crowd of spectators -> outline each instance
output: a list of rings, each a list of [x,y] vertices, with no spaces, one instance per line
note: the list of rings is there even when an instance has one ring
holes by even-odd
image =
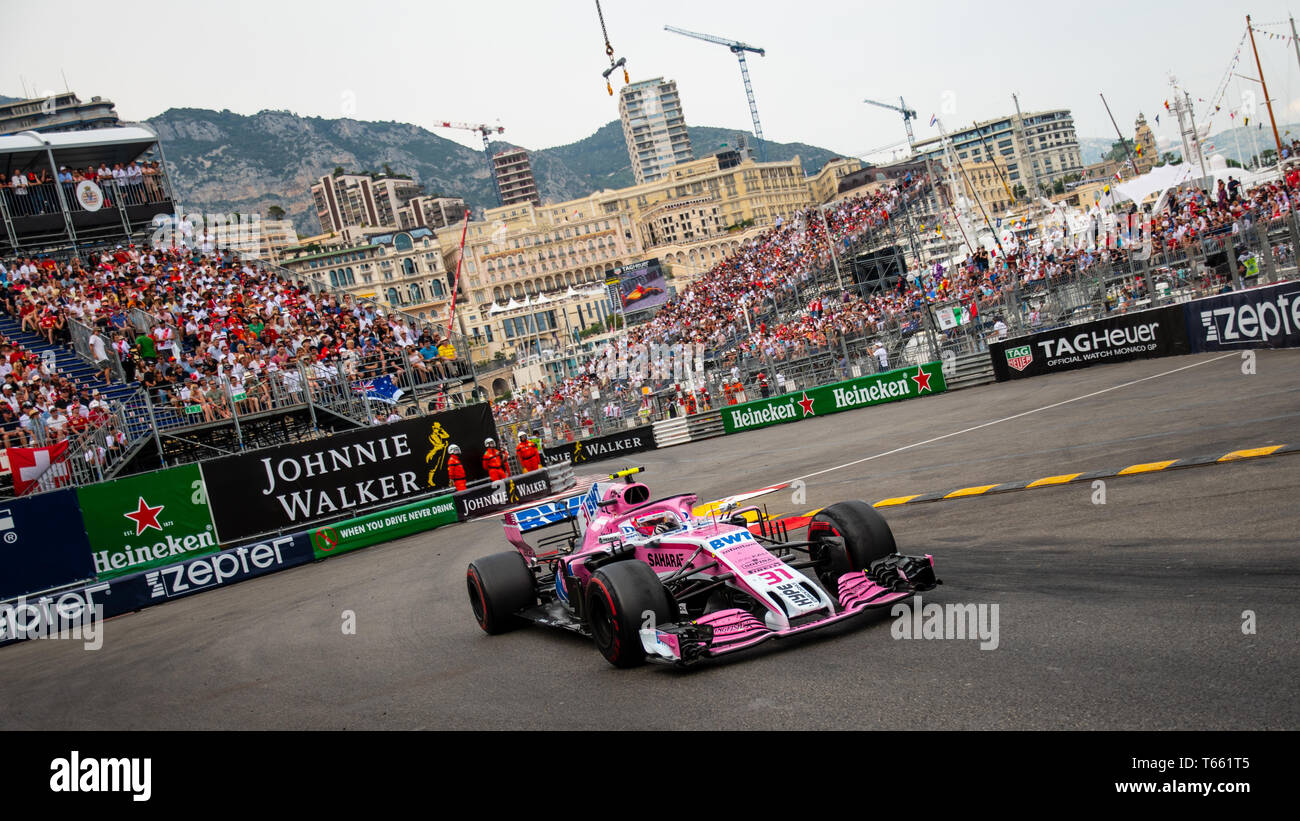
[[[1106,231],[1099,209],[1093,216],[1093,231],[1069,238],[1059,232],[1032,246],[1011,234],[995,249],[979,248],[959,265],[934,264],[918,279],[900,278],[894,290],[865,294],[849,289],[821,294],[812,289],[814,272],[831,265],[830,248],[820,215],[812,209],[765,232],[691,283],[646,323],[630,328],[618,345],[698,343],[719,354],[726,369],[741,363],[775,365],[813,353],[840,350],[843,341],[896,329],[901,338],[922,328],[928,303],[961,305],[971,317],[986,317],[989,328],[1004,336],[1007,327],[1002,320],[1007,289],[1078,277],[1102,263],[1114,266],[1147,246],[1159,255],[1205,240],[1233,241],[1259,221],[1277,219],[1289,213],[1300,190],[1300,170],[1293,170],[1284,178],[1247,189],[1234,177],[1210,190],[1176,191],[1155,214],[1139,212],[1135,205]],[[499,418],[512,423],[563,416],[562,408],[573,408],[612,384],[599,365],[627,349],[610,345],[596,352],[579,376],[549,387],[529,386],[495,407]],[[917,182],[906,179],[872,194],[841,201],[825,211],[836,249],[848,249],[858,238],[885,225]],[[1120,287],[1109,306],[1122,311],[1146,295],[1144,280],[1135,276]],[[879,344],[872,349],[883,366],[889,356]],[[1031,322],[1037,324],[1037,310],[1030,310]],[[759,314],[778,318],[757,321]],[[1279,246],[1274,256],[1290,252]],[[1186,283],[1189,271],[1178,272]]]
[[[77,196],[78,185],[85,180],[95,182],[105,198],[100,207],[116,207],[115,197],[121,197],[126,206],[165,201],[166,197],[160,164],[155,161],[134,161],[129,163],[103,164],[82,169],[60,166],[57,176],[44,166],[15,170],[8,176],[0,175],[0,193],[12,218],[61,212],[60,191],[70,210],[83,210],[84,206]]]
[[[979,249],[958,266],[933,265],[919,278],[900,278],[895,289],[870,293],[818,289],[814,276],[831,264],[831,248],[846,252],[865,234],[883,229],[924,182],[908,177],[872,192],[780,221],[694,280],[652,318],[593,354],[579,375],[548,386],[527,386],[493,408],[500,423],[527,422],[602,396],[635,414],[641,401],[640,384],[612,378],[600,366],[633,346],[687,346],[721,356],[729,369],[740,361],[777,363],[837,348],[846,340],[897,330],[903,336],[920,328],[929,303],[956,303],[979,317],[1001,309],[1007,288],[1075,276],[1100,262],[1115,263],[1146,244],[1162,252],[1210,237],[1240,235],[1256,221],[1289,214],[1300,187],[1300,171],[1248,190],[1232,177],[1211,191],[1186,191],[1170,197],[1157,214],[1131,212],[1121,230],[1078,237],[1049,237],[1030,248],[1013,237],[994,250]],[[145,385],[157,406],[208,421],[271,407],[278,391],[302,390],[301,379],[390,377],[395,385],[444,380],[459,373],[439,333],[347,296],[315,293],[303,283],[282,279],[216,248],[151,250],[133,246],[106,250],[81,263],[38,259],[0,260],[0,308],[51,344],[68,344],[72,322],[88,326],[100,380],[109,381],[120,359],[127,380]],[[74,387],[66,390],[27,353],[7,363],[15,402],[5,402],[20,424],[26,400],[44,415],[61,403],[88,421],[94,396]],[[80,179],[114,180],[124,196],[153,196],[157,170],[134,164],[127,167],[60,171],[59,183],[73,188]],[[51,181],[40,172],[3,183],[7,203],[39,203]],[[596,424],[580,414],[572,420],[578,429]],[[1126,299],[1140,296],[1141,282],[1125,290]]]
[[[303,283],[284,280],[225,252],[204,253],[182,249],[154,250],[130,247],[107,250],[82,263],[37,259],[0,260],[0,309],[19,320],[24,330],[37,332],[54,345],[70,341],[70,323],[80,323],[90,329],[89,343],[104,380],[111,379],[113,352],[122,365],[126,380],[148,387],[155,406],[209,422],[239,413],[268,409],[278,392],[302,390],[302,378],[332,380],[338,384],[387,375],[396,386],[455,377],[457,370],[441,334],[348,296],[315,293]]]

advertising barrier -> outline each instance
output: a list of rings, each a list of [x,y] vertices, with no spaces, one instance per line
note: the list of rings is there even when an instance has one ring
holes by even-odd
[[[307,533],[270,538],[262,542],[212,553],[155,569],[88,584],[73,590],[0,605],[0,644],[46,634],[52,628],[57,630],[60,622],[77,621],[91,608],[100,607],[97,618],[105,619],[142,609],[171,599],[184,597],[310,562],[314,558]]]
[[[622,431],[602,436],[562,443],[544,449],[544,464],[549,466],[566,462],[577,465],[639,452],[655,448],[656,443],[652,427],[648,426]]]
[[[1276,285],[1229,293],[1188,302],[1182,305],[1189,344],[1192,352],[1222,351],[1264,347],[1271,348],[1300,347],[1300,283],[1289,282]]]
[[[946,388],[940,362],[931,362],[919,366],[899,369],[726,407],[722,411],[724,430],[729,434],[848,410],[943,392]]]
[[[202,464],[203,476],[212,500],[213,515],[221,541],[230,543],[267,533],[308,527],[312,522],[388,505],[397,505],[451,484],[447,477],[447,447],[459,443],[468,480],[487,477],[481,463],[484,439],[497,436],[487,404],[477,405],[338,434],[329,437],[217,459]]]
[[[533,499],[541,498],[552,492],[548,474],[545,468],[496,482],[481,484],[453,494],[458,516],[462,521],[524,502]]]
[[[316,528],[311,533],[310,542],[314,558],[321,559],[432,529],[458,521],[457,509],[453,496],[448,494]]]
[[[185,465],[77,488],[76,493],[95,571],[100,581],[218,551],[218,545],[211,512],[197,465]]]
[[[0,503],[0,600],[94,578],[95,570],[75,491],[65,489],[24,498],[15,498]]]
[[[991,343],[990,354],[997,381],[1003,381],[1077,369],[1099,364],[1169,356],[1189,353],[1182,306],[1167,306],[1138,312],[1111,316],[1085,323]]]

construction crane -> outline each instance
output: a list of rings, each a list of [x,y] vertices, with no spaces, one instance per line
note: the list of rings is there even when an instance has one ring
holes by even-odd
[[[501,194],[496,181],[496,174],[490,150],[490,135],[504,133],[504,126],[490,126],[482,124],[474,124],[450,121],[437,121],[433,125],[437,127],[474,131],[481,135],[488,167],[489,177],[493,182],[497,205],[503,205]]]
[[[903,117],[906,130],[909,147],[914,153],[914,136],[911,121],[917,118],[917,112],[907,107],[905,102],[901,96],[899,97],[900,105],[898,106],[869,99],[865,99],[864,103],[870,104],[900,113]]]
[[[738,59],[753,123],[754,132],[759,148],[760,161],[765,161],[765,144],[744,52],[752,52],[765,57],[765,49],[756,47],[737,41],[700,33],[693,32],[666,25],[664,30],[727,47]]]
[[[603,71],[602,75],[606,81],[608,95],[613,96],[613,90],[609,76],[618,68],[623,68],[624,83],[629,84],[630,78],[626,66],[626,60],[623,56],[615,60],[613,47],[609,39],[599,0],[595,0],[599,19],[605,44],[605,52],[610,62],[609,68]]]

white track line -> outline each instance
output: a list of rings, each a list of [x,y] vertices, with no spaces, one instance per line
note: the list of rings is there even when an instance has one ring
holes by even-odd
[[[994,420],[873,455],[797,477],[789,481],[800,481],[928,444],[1022,417],[1107,393],[1122,388],[1130,386],[1231,357],[1240,357],[1238,352],[1230,352],[1217,357],[1117,385],[1035,409]]]

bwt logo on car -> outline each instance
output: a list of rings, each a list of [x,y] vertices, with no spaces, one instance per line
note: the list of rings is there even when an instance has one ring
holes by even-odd
[[[1200,314],[1207,341],[1223,344],[1264,342],[1272,337],[1289,335],[1300,332],[1300,292],[1291,292],[1277,296],[1275,305],[1273,301],[1264,301],[1203,311]]]
[[[282,548],[292,544],[294,538],[285,536],[275,539],[268,543],[246,546],[200,558],[181,564],[146,573],[145,579],[151,590],[151,597],[156,598],[190,593],[203,588],[219,586],[227,581],[244,576],[256,571],[283,564]]]
[[[708,547],[712,550],[717,550],[728,545],[740,544],[750,540],[749,534],[742,532],[736,532],[711,540]]]

